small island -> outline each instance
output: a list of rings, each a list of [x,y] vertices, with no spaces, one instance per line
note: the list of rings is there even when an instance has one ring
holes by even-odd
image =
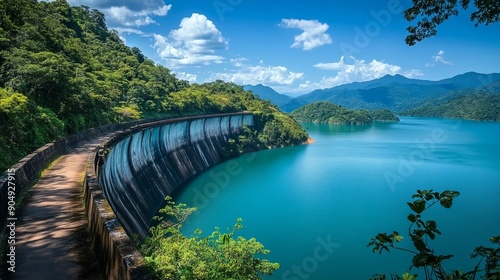
[[[390,122],[393,121],[397,122],[401,120],[392,112],[388,109],[379,109],[377,110],[372,110],[367,112],[372,116],[374,122],[375,121],[386,121]]]
[[[297,121],[319,123],[342,124],[360,125],[371,124],[375,121],[399,121],[399,118],[390,111],[386,109],[367,111],[369,110],[353,110],[328,102],[315,102],[299,108],[292,112],[290,116],[294,117]]]

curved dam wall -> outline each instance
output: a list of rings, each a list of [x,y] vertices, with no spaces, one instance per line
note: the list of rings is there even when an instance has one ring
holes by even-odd
[[[163,204],[166,196],[188,179],[199,172],[222,161],[221,151],[227,144],[230,137],[237,134],[244,125],[253,126],[253,117],[251,113],[244,112],[232,114],[192,117],[182,120],[176,120],[153,127],[146,127],[124,137],[113,145],[98,173],[98,178],[104,194],[122,225],[129,236],[137,235],[141,240],[147,236],[152,219]]]

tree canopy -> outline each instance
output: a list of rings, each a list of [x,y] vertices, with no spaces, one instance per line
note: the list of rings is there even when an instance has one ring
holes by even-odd
[[[416,108],[408,110],[402,113],[403,115],[425,117],[437,117],[454,118],[483,121],[500,121],[500,95],[496,94],[484,93],[473,93],[463,94],[452,98],[443,102],[439,100],[425,104]]]
[[[411,22],[417,20],[416,25],[407,27],[409,34],[404,41],[411,46],[422,40],[437,35],[437,26],[450,18],[459,14],[459,9],[467,10],[471,4],[469,0],[418,0],[412,0],[413,6],[404,12],[404,18]],[[500,2],[497,0],[473,0],[474,10],[471,15],[470,20],[475,22],[475,26],[482,24],[486,25],[498,22],[500,19]]]
[[[241,218],[237,220],[233,228],[227,233],[223,233],[219,228],[215,228],[214,232],[205,237],[201,237],[202,232],[198,229],[193,237],[188,237],[182,234],[180,230],[185,220],[196,208],[187,208],[185,204],[176,204],[167,196],[167,205],[159,212],[165,216],[155,217],[160,223],[150,229],[150,235],[140,247],[148,265],[158,279],[179,280],[183,279],[188,280],[202,279],[211,280],[227,279],[242,280],[258,280],[263,275],[270,275],[279,268],[279,264],[259,258],[270,253],[263,245],[254,238],[247,239],[241,236],[236,236],[236,232],[243,227]]]

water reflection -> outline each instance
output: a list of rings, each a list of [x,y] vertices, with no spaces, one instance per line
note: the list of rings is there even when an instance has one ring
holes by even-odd
[[[373,127],[373,124],[365,125],[344,125],[334,124],[314,123],[300,123],[308,132],[313,131],[317,133],[325,135],[342,134],[349,134],[362,132],[368,130]]]

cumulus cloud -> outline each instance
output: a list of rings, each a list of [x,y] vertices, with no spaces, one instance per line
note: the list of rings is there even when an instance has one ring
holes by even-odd
[[[149,25],[157,22],[148,16],[145,18],[141,18],[134,21],[134,24],[137,26]]]
[[[280,26],[287,28],[294,28],[301,29],[303,32],[295,37],[294,43],[290,46],[296,48],[301,48],[304,50],[311,50],[317,47],[332,43],[332,40],[329,34],[325,33],[329,28],[328,24],[324,23],[321,23],[317,20],[310,20],[288,19],[282,19]]]
[[[195,74],[188,73],[184,72],[174,72],[175,75],[178,79],[185,80],[191,83],[195,83],[197,79],[197,75]]]
[[[359,60],[354,57],[349,57],[350,63],[346,62],[344,55],[336,62],[315,64],[314,67],[319,69],[337,71],[336,75],[332,76],[324,77],[318,82],[305,81],[305,82],[299,85],[299,89],[303,91],[321,88],[328,88],[348,83],[366,81],[380,78],[386,75],[390,75],[401,74],[409,78],[412,78],[423,75],[420,70],[412,69],[408,71],[402,72],[402,68],[400,66],[387,63],[374,59],[370,62],[366,62],[365,60]]]
[[[283,66],[266,66],[262,64],[256,65],[250,65],[244,64],[245,59],[239,59],[232,62],[239,68],[230,72],[212,74],[208,80],[222,80],[242,84],[254,84],[277,85],[291,85],[297,80],[302,79],[304,74],[291,71]]]
[[[433,62],[430,62],[425,65],[427,67],[431,67],[436,66],[436,62],[439,63],[441,63],[447,65],[452,65],[454,64],[450,61],[447,61],[445,58],[445,52],[442,50],[440,50],[437,55],[433,56],[432,57]]]
[[[120,32],[127,32],[136,33],[141,32],[134,28],[135,28],[156,23],[153,17],[158,16],[166,16],[172,5],[166,5],[163,0],[147,0],[143,1],[127,0],[116,1],[112,0],[69,0],[70,5],[84,5],[96,9],[98,9],[105,14],[108,27],[116,30]]]
[[[206,16],[201,14],[194,13],[188,18],[183,18],[178,29],[172,30],[167,37],[157,34],[153,35],[155,41],[154,46],[158,54],[162,59],[166,60],[170,67],[176,68],[177,67],[192,65],[208,65],[212,63],[221,63],[224,58],[215,54],[215,50],[227,49],[228,45],[228,41],[224,38],[212,21],[208,20]]]
[[[394,75],[401,71],[401,66],[393,65],[380,61],[374,59],[368,63],[363,60],[358,60],[354,57],[349,57],[353,64],[346,63],[343,55],[338,62],[328,63],[317,63],[314,67],[325,70],[333,70],[338,71],[337,75],[329,78],[324,78],[334,85],[353,82],[370,80],[379,78],[388,74]]]

